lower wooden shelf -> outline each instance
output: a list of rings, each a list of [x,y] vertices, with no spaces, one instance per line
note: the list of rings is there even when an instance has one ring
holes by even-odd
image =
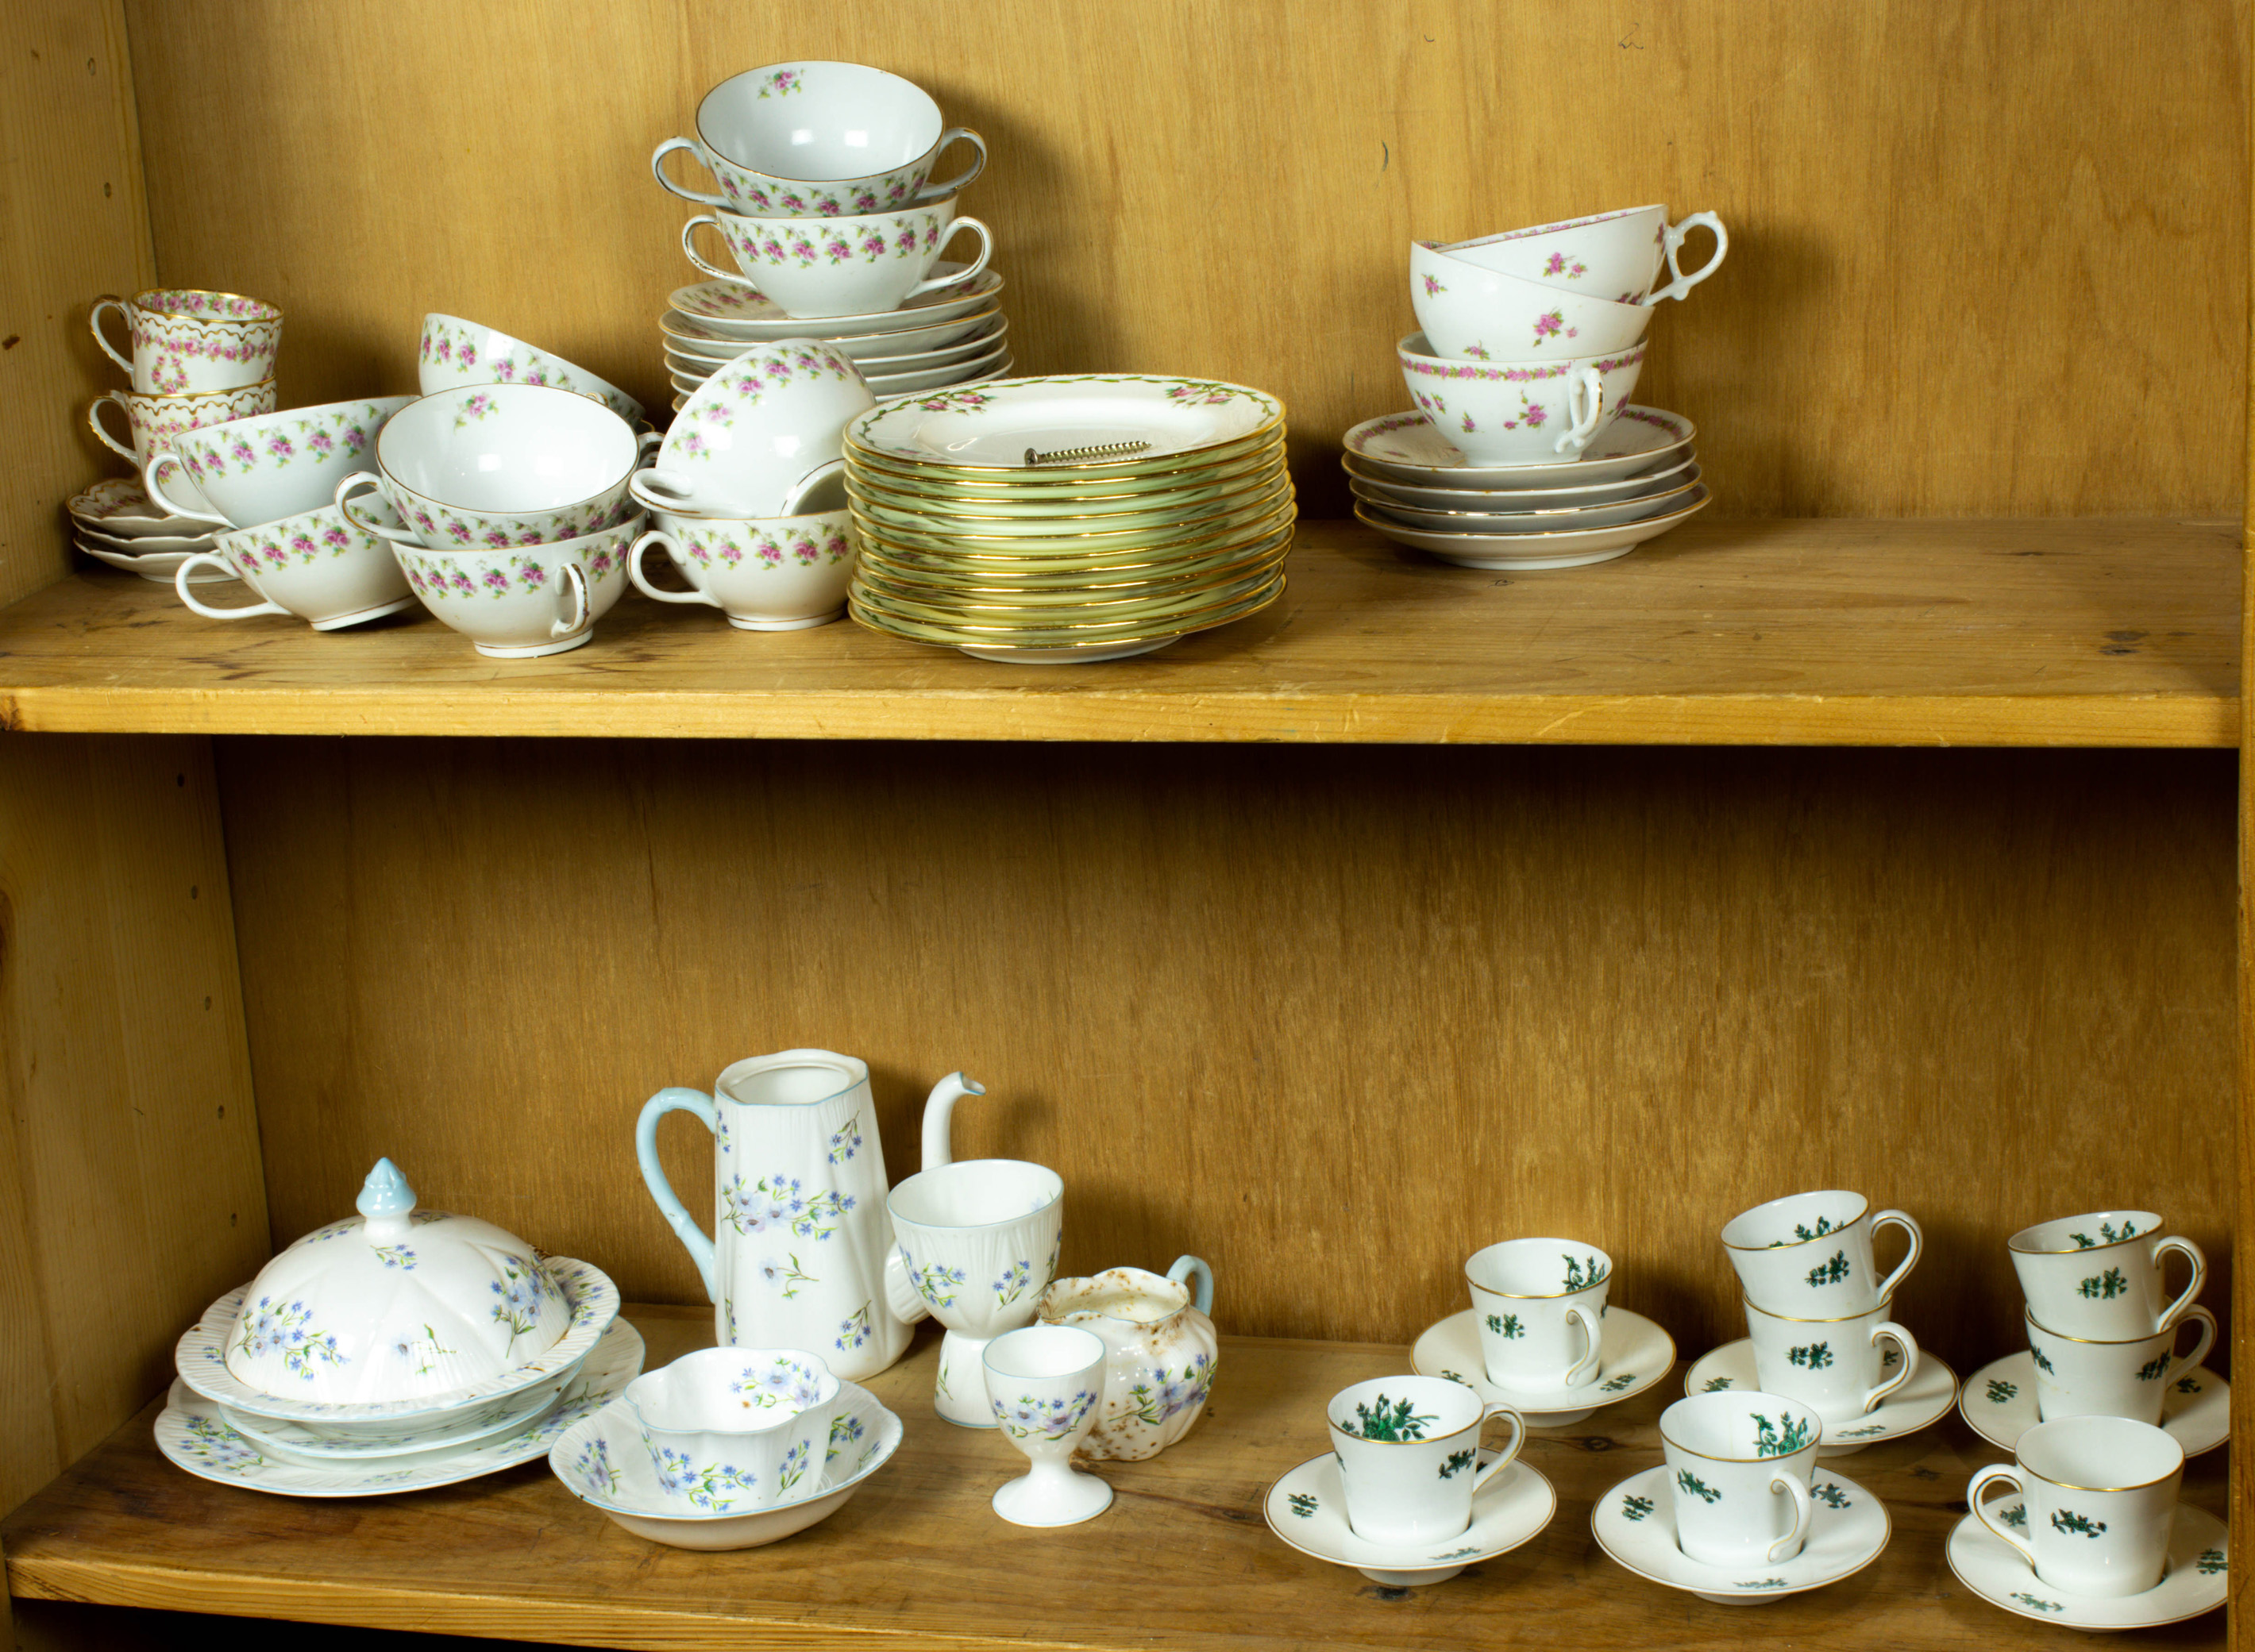
[[[1539,1538],[1438,1588],[1392,1591],[1289,1550],[1265,1529],[1261,1499],[1275,1475],[1324,1447],[1320,1402],[1347,1382],[1408,1368],[1401,1348],[1227,1338],[1215,1399],[1188,1439],[1150,1462],[1101,1466],[1118,1494],[1109,1513],[1081,1527],[1041,1533],[1003,1525],[987,1507],[992,1488],[1022,1463],[997,1437],[941,1424],[929,1408],[938,1340],[926,1334],[905,1361],[868,1384],[908,1424],[898,1455],[829,1522],[781,1544],[735,1554],[699,1555],[643,1543],[570,1495],[541,1463],[451,1488],[387,1499],[299,1502],[218,1487],[179,1473],[156,1452],[147,1410],[15,1513],[0,1530],[11,1593],[33,1598],[619,1648],[847,1647],[1296,1648],[1335,1644],[1439,1650],[1501,1642],[1561,1648],[1714,1648],[1840,1642],[1905,1648],[2058,1648],[2063,1632],[2008,1616],[1970,1595],[1948,1571],[1942,1549],[1974,1468],[2004,1458],[1952,1418],[1924,1434],[1858,1453],[1840,1466],[1888,1503],[1894,1535],[1880,1561],[1843,1584],[1753,1608],[1713,1606],[1626,1574],[1596,1548],[1588,1522],[1593,1501],[1619,1480],[1660,1460],[1655,1418],[1681,1388],[1673,1381],[1576,1426],[1535,1436],[1528,1455],[1559,1491],[1557,1516]],[[710,1340],[710,1311],[636,1308],[655,1366]],[[2141,1646],[2220,1646],[2225,1620],[2223,1613],[2137,1638]],[[2220,1452],[2188,1466],[2186,1496],[2221,1513],[2225,1480]]]

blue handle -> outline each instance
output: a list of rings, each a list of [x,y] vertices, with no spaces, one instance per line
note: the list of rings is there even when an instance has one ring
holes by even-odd
[[[636,1157],[646,1184],[655,1202],[696,1264],[711,1301],[719,1302],[714,1242],[699,1226],[672,1189],[662,1168],[657,1151],[657,1129],[661,1117],[673,1110],[689,1111],[698,1116],[708,1130],[717,1133],[717,1111],[713,1097],[692,1088],[671,1086],[650,1098],[640,1113],[636,1133]]]
[[[1198,1279],[1193,1305],[1201,1312],[1211,1313],[1214,1294],[1213,1275],[1210,1264],[1200,1257],[1186,1254],[1177,1258],[1170,1269],[1167,1277],[1171,1282],[1181,1283],[1186,1276],[1195,1274]]]

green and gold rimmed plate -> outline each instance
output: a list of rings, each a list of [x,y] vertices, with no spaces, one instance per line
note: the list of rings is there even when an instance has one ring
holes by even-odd
[[[1283,420],[1282,403],[1261,391],[1219,381],[1161,375],[1114,374],[1042,376],[992,382],[973,391],[915,398],[875,409],[847,426],[846,448],[885,460],[977,477],[1066,467],[1077,474],[1141,473],[1156,467],[1180,468],[1193,457],[1259,437]],[[1116,457],[1083,454],[1086,449],[1127,448]]]
[[[872,606],[896,615],[938,624],[991,624],[1036,628],[1141,624],[1151,619],[1196,611],[1233,598],[1275,573],[1289,553],[1286,545],[1240,570],[1200,581],[1181,590],[1156,596],[1136,595],[1097,600],[1082,594],[1055,602],[1016,595],[989,598],[903,590],[887,584],[876,570],[856,570],[855,586]]]
[[[987,626],[935,625],[890,616],[872,610],[861,600],[859,591],[850,593],[849,612],[854,620],[869,629],[914,641],[966,649],[1072,649],[1091,655],[1118,657],[1144,650],[1135,645],[1160,647],[1183,634],[1209,629],[1245,618],[1274,603],[1286,587],[1286,574],[1282,570],[1242,597],[1194,613],[1180,615],[1144,626],[1067,626],[1050,631]]]
[[[846,484],[852,506],[873,522],[916,533],[980,541],[999,538],[1059,540],[1095,534],[1192,524],[1221,518],[1247,507],[1272,500],[1280,489],[1290,486],[1285,469],[1280,465],[1238,480],[1230,486],[1199,499],[1162,501],[1147,507],[1035,516],[965,516],[919,508],[906,508],[859,488],[850,477]]]
[[[1088,574],[1157,565],[1180,565],[1291,529],[1296,512],[1282,506],[1276,511],[1229,528],[1202,531],[1157,544],[1114,547],[1099,550],[997,553],[967,551],[953,548],[938,550],[904,541],[880,528],[857,523],[856,540],[875,547],[882,555],[912,560],[924,567],[959,570],[966,578],[982,573],[1006,576],[1033,573]]]
[[[1140,596],[1158,597],[1191,589],[1202,583],[1246,573],[1289,543],[1289,529],[1180,566],[1148,570],[1106,570],[1092,574],[964,577],[959,570],[938,570],[896,561],[865,543],[860,548],[867,579],[905,597],[953,601],[991,599],[1043,606]]]
[[[936,498],[999,500],[1064,499],[1108,496],[1201,485],[1236,468],[1256,465],[1285,452],[1285,430],[1280,424],[1255,435],[1187,458],[1168,457],[1139,469],[1045,466],[1010,472],[960,472],[894,460],[848,447],[844,452],[848,469],[876,484]],[[910,399],[929,402],[952,393],[944,391]]]
[[[1182,478],[1167,478],[1163,486],[1044,494],[1042,489],[993,490],[967,494],[906,481],[864,465],[848,468],[849,486],[868,498],[899,508],[922,510],[968,521],[1036,518],[1150,508],[1213,497],[1282,472],[1287,462],[1282,444],[1261,447],[1243,458]]]
[[[1166,577],[1214,564],[1219,559],[1241,554],[1289,536],[1294,527],[1291,522],[1258,523],[1231,534],[1214,536],[1164,554],[1133,553],[1096,560],[1070,561],[979,558],[933,553],[892,543],[880,533],[857,533],[856,544],[889,568],[928,584],[957,583],[967,588],[1055,589]]]
[[[958,531],[933,532],[877,520],[858,503],[849,504],[857,525],[878,528],[895,542],[910,547],[941,552],[1099,555],[1113,550],[1155,547],[1220,531],[1295,508],[1295,496],[1288,477],[1249,499],[1224,509],[1193,510],[1177,519],[1139,528],[1100,530],[1084,528],[1050,535],[986,535]]]

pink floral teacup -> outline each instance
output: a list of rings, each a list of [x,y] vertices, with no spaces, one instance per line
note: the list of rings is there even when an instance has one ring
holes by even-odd
[[[1448,359],[1433,354],[1423,332],[1410,334],[1397,346],[1397,357],[1412,398],[1435,428],[1477,466],[1556,463],[1560,454],[1576,458],[1617,419],[1629,400],[1645,357],[1644,345],[1611,356],[1490,362]]]
[[[693,265],[719,279],[753,287],[793,318],[814,318],[891,312],[916,294],[967,284],[985,269],[993,251],[991,233],[979,219],[956,216],[954,200],[951,197],[920,208],[818,221],[720,213],[698,215],[683,226],[681,247]],[[709,223],[720,229],[741,274],[719,269],[700,258],[692,243],[696,226]],[[981,243],[976,260],[936,276],[930,273],[955,232],[973,231]]]
[[[402,396],[289,410],[180,432],[144,467],[144,486],[153,503],[176,515],[238,529],[281,522],[333,502],[339,478],[367,463],[374,444],[388,420],[416,398]],[[161,477],[183,470],[208,507],[196,509],[170,495]]]
[[[415,605],[413,597],[388,542],[354,525],[332,504],[284,520],[217,536],[214,551],[189,556],[175,574],[176,591],[188,608],[210,618],[233,620],[263,614],[286,614],[305,620],[318,632],[353,626]],[[193,572],[207,566],[233,572],[264,601],[226,609],[207,606],[187,590]]]
[[[170,447],[185,433],[210,425],[272,412],[276,404],[276,386],[270,378],[249,386],[220,391],[171,395],[113,390],[104,392],[88,408],[88,422],[100,441],[141,469],[152,454]],[[102,409],[111,403],[121,407],[126,418],[130,442],[121,441],[106,428]]]
[[[591,639],[594,624],[614,606],[625,588],[626,547],[648,523],[640,514],[615,528],[570,540],[500,549],[432,550],[394,542],[391,549],[411,590],[441,622],[467,637],[481,654],[501,658],[536,657],[576,648]]]
[[[1728,251],[1728,234],[1715,214],[1698,212],[1671,226],[1665,206],[1655,205],[1521,228],[1437,247],[1448,257],[1500,274],[1542,282],[1556,289],[1629,304],[1651,304],[1670,298],[1679,299],[1715,271]],[[1693,228],[1704,226],[1713,234],[1717,246],[1708,262],[1688,276],[1680,270],[1677,254]],[[1674,279],[1658,290],[1652,290],[1664,259]]]
[[[441,313],[425,315],[418,346],[418,382],[425,394],[473,384],[516,383],[553,386],[592,397],[631,423],[643,417],[643,406],[629,394],[582,368],[494,328]]]
[[[208,393],[252,385],[273,374],[283,322],[282,311],[269,303],[239,295],[177,289],[146,290],[130,300],[107,294],[95,300],[88,320],[98,346],[131,375],[132,389],[146,394]],[[112,308],[123,314],[127,325],[131,356],[120,352],[102,329],[102,316]]]
[[[1652,309],[1459,262],[1429,243],[1413,243],[1410,251],[1411,295],[1415,312],[1436,354],[1458,360],[1539,360],[1605,354],[1633,347],[1643,340],[1653,315]]]
[[[841,617],[855,556],[848,510],[841,508],[816,514],[750,519],[703,517],[660,513],[657,528],[640,536],[629,553],[628,575],[637,590],[660,602],[710,606],[722,610],[732,627],[755,631],[787,631],[814,627]],[[692,588],[683,592],[652,584],[642,568],[645,552],[662,547]]]

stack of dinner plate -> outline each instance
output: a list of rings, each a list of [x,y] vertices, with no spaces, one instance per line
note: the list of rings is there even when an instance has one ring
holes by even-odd
[[[1632,404],[1578,456],[1569,454],[1544,462],[1483,466],[1472,461],[1419,411],[1368,420],[1347,432],[1343,458],[1359,519],[1388,538],[1464,566],[1514,571],[1566,568],[1612,560],[1686,520],[1709,500],[1692,446],[1694,426],[1680,415]]]
[[[1007,374],[1013,364],[1006,340],[1008,320],[1000,309],[1002,276],[990,268],[966,284],[919,295],[896,310],[861,315],[794,319],[770,300],[741,285],[712,280],[674,291],[660,325],[665,363],[675,392],[674,410],[713,372],[752,344],[800,339],[816,339],[854,360],[878,399],[977,382]],[[960,267],[943,262],[932,267],[935,276]]]
[[[882,402],[847,427],[847,484],[860,554],[849,595],[854,619],[875,631],[1005,662],[1085,662],[1150,653],[1188,634],[1245,618],[1282,593],[1296,514],[1281,403],[1262,392],[1235,384],[1157,375],[1086,374],[1009,380]]]

